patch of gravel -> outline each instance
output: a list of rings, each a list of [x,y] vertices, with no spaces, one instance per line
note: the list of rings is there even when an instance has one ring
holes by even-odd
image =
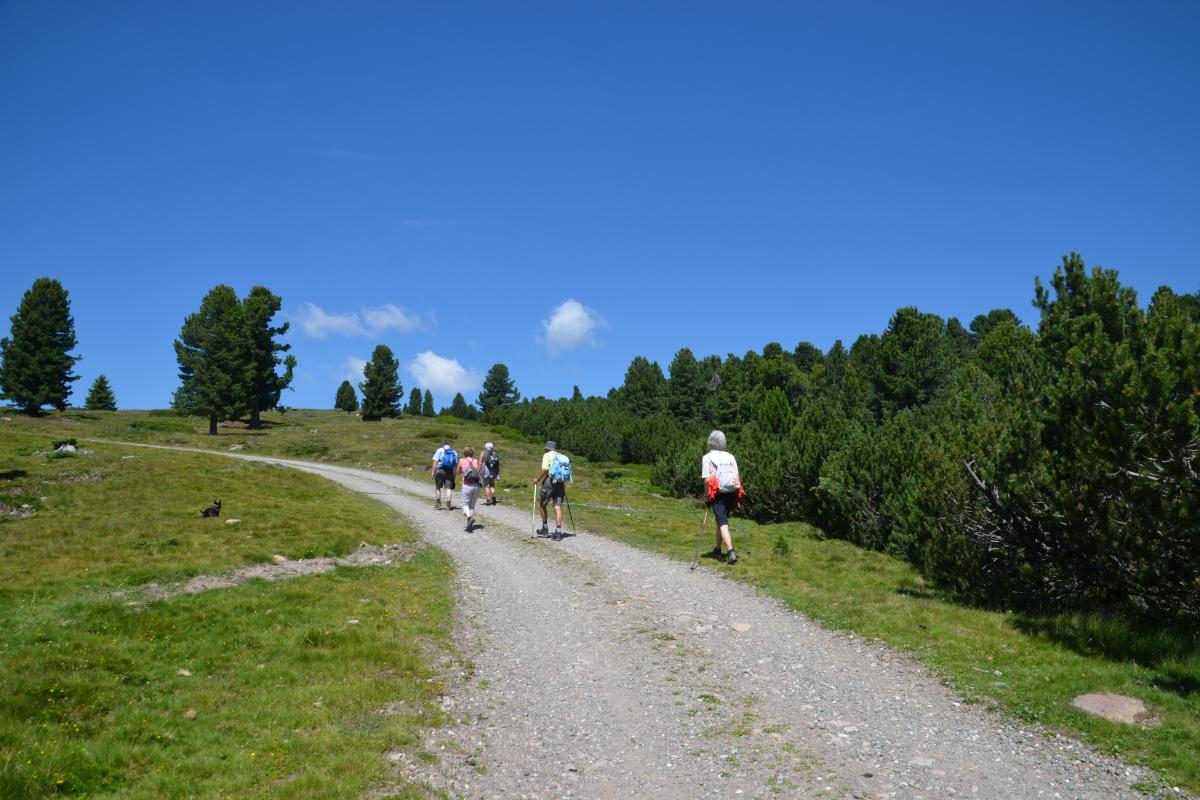
[[[407,561],[412,558],[414,550],[424,546],[423,542],[413,546],[391,545],[376,546],[363,542],[353,554],[339,558],[327,557],[307,559],[289,559],[283,556],[275,556],[272,562],[257,564],[224,574],[195,576],[183,584],[165,587],[155,583],[150,583],[135,593],[151,601],[166,599],[184,594],[194,594],[215,589],[234,587],[254,579],[273,581],[330,572],[341,566],[360,567],[387,565],[400,561]],[[128,593],[119,593],[123,597]]]
[[[456,724],[436,732],[423,749],[438,756],[434,765],[415,750],[387,754],[401,777],[427,782],[453,796],[476,798],[610,797],[1135,798],[1134,782],[1155,782],[1149,772],[1097,753],[1077,741],[1014,722],[964,702],[910,658],[854,636],[831,632],[769,598],[708,568],[689,573],[687,565],[585,533],[558,543],[531,537],[529,507],[479,507],[480,528],[465,534],[460,513],[435,512],[425,483],[343,467],[225,454],[296,467],[377,497],[417,523],[429,542],[447,550],[459,565],[461,633],[474,661],[442,702]]]

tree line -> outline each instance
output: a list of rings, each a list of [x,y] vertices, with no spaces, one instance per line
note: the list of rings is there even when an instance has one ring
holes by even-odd
[[[461,392],[456,393],[450,405],[435,414],[432,393],[427,388],[423,394],[419,388],[414,387],[405,406],[401,407],[400,400],[403,395],[403,387],[398,377],[399,364],[388,347],[379,344],[372,353],[372,358],[364,367],[364,380],[358,384],[363,396],[361,406],[353,385],[345,379],[336,391],[334,409],[352,413],[358,411],[364,421],[374,421],[385,417],[394,418],[403,415],[430,417],[446,415],[468,420],[476,420],[492,410],[518,402],[520,395],[506,365],[499,363],[492,366],[483,380],[482,388],[475,405],[469,404]]]
[[[725,430],[741,465],[747,494],[744,513],[757,521],[808,520],[831,535],[909,559],[931,582],[970,601],[996,607],[1040,610],[1099,608],[1172,620],[1200,621],[1200,295],[1158,289],[1145,309],[1112,269],[1088,269],[1074,253],[1057,267],[1047,286],[1035,281],[1036,329],[1025,326],[1013,311],[999,308],[977,316],[967,325],[907,306],[896,311],[882,334],[863,334],[847,349],[839,340],[826,353],[804,341],[789,351],[776,342],[739,356],[697,358],[687,347],[678,351],[666,371],[643,356],[632,359],[622,385],[603,397],[537,398],[491,410],[485,418],[537,436],[553,434],[562,447],[592,459],[652,464],[655,485],[676,496],[699,496],[704,434],[711,426]]]

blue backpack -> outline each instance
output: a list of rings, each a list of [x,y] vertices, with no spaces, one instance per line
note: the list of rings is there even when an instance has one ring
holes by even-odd
[[[561,453],[555,452],[552,457],[549,472],[549,477],[553,483],[562,483],[572,480],[572,467],[569,458]]]
[[[444,448],[439,464],[440,469],[449,472],[453,472],[458,460],[458,456],[455,450],[448,446]]]

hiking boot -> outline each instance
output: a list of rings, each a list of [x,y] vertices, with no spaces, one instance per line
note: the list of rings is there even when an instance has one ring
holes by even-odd
[[[440,500],[436,500],[435,503],[435,510],[440,510],[442,509],[442,505]]]
[[[726,563],[731,565],[737,562],[737,558],[736,554],[732,548],[728,553],[726,559]]]
[[[553,541],[561,541],[563,537],[563,533],[562,533],[561,529],[556,529],[552,537]]]
[[[720,546],[719,545],[715,547],[711,553],[711,557],[720,560],[722,560],[724,557]]]
[[[468,518],[464,530],[468,533],[472,531],[473,525],[473,518]]]
[[[538,530],[537,535],[542,536],[540,537],[545,537],[549,536],[549,531],[547,525],[543,524],[543,526]]]

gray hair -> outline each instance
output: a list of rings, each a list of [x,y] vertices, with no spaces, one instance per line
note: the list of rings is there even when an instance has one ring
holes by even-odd
[[[721,430],[713,430],[708,436],[707,441],[708,447],[712,450],[726,451],[727,447],[726,435]]]

